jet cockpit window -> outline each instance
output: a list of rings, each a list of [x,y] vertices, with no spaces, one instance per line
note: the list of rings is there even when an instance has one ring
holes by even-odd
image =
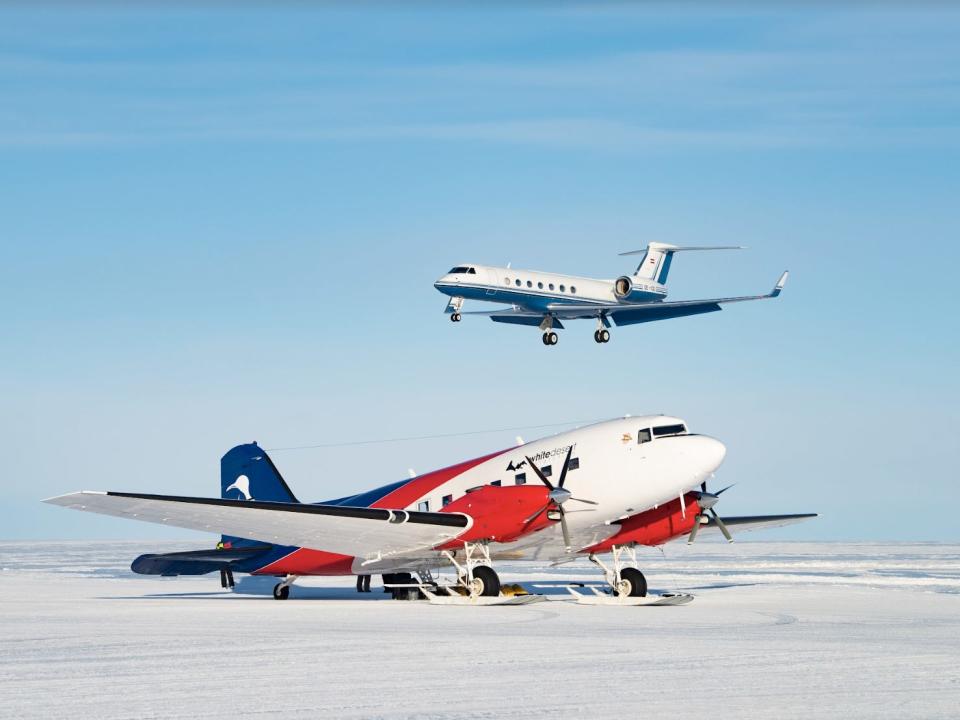
[[[638,444],[650,442],[652,438],[650,429],[641,429],[638,434]]]
[[[468,272],[468,268],[465,266],[456,266],[451,269],[448,274],[462,274]]]
[[[671,425],[655,427],[653,429],[654,436],[659,437],[686,434],[687,431],[685,425],[681,424],[674,425]]]
[[[468,275],[469,274],[476,274],[476,271],[474,267],[468,267],[466,271]]]

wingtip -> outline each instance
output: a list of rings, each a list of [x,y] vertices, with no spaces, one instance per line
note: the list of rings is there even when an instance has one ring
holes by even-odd
[[[79,496],[86,495],[107,495],[107,491],[101,491],[82,490],[46,498],[41,500],[41,502],[54,505],[63,506],[71,504],[70,501]]]

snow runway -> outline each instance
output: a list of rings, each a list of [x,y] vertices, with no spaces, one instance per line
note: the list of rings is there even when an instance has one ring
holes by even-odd
[[[134,577],[126,568],[137,553],[198,547],[188,543],[127,542],[123,543],[0,543],[0,717],[242,717],[282,714],[288,717],[401,718],[613,716],[720,717],[956,718],[960,710],[960,546],[904,544],[750,543],[667,547],[665,556],[650,550],[640,560],[653,589],[693,591],[697,599],[688,606],[668,608],[586,607],[567,602],[559,586],[568,580],[595,580],[598,576],[586,562],[554,568],[498,563],[503,580],[548,585],[549,602],[523,607],[439,607],[386,600],[375,583],[372,595],[355,595],[351,578],[314,580],[281,603],[269,597],[221,592],[215,575],[188,580]]]

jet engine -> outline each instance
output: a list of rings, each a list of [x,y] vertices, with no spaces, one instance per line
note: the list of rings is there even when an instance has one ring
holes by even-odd
[[[636,289],[631,278],[627,276],[618,277],[614,282],[614,294],[619,301],[627,302],[639,300],[647,297],[647,292]]]

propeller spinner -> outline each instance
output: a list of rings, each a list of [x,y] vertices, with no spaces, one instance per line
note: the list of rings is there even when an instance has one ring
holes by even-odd
[[[599,503],[589,500],[573,497],[571,492],[563,487],[569,466],[573,448],[571,445],[568,449],[556,487],[549,480],[529,457],[525,456],[529,466],[534,472],[542,483],[548,488],[547,503],[525,521],[524,527],[528,526],[546,512],[554,508],[559,515],[559,520],[566,550],[570,552],[571,542],[563,506],[568,500],[597,506]]]
[[[701,524],[702,520],[709,514],[713,519],[719,529],[728,542],[733,542],[733,537],[719,516],[714,509],[714,505],[718,502],[720,494],[734,486],[732,484],[715,493],[708,493],[706,487],[706,482],[701,483],[701,491],[697,493],[697,502],[701,510],[696,516],[694,520],[694,524],[688,537],[687,545],[692,544],[695,540]]]

